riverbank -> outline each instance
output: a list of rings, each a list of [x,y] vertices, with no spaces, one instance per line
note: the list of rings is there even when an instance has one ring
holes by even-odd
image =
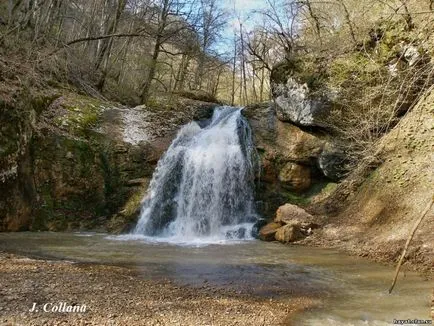
[[[371,261],[380,263],[395,267],[405,245],[403,241],[390,242],[386,243],[368,244],[364,243],[362,239],[358,238],[352,239],[330,235],[333,232],[337,233],[343,232],[344,228],[340,228],[335,226],[331,226],[323,230],[319,231],[318,233],[299,242],[299,245],[321,248],[341,250],[347,254],[353,256],[363,257]],[[401,273],[408,271],[412,271],[417,273],[427,280],[434,280],[434,261],[432,255],[425,255],[421,251],[419,247],[410,247],[405,257],[404,263],[401,267]]]
[[[0,325],[7,325],[271,325],[291,325],[290,318],[297,312],[312,306],[314,302],[307,298],[301,297],[283,301],[249,296],[232,290],[212,287],[205,284],[198,287],[179,286],[168,280],[151,281],[144,279],[142,275],[130,268],[95,264],[80,264],[67,261],[57,261],[29,258],[25,256],[0,252]],[[45,308],[50,310],[57,304],[64,303],[68,305],[85,306],[86,312],[42,312],[44,303],[53,303]],[[36,302],[39,312],[28,312]]]

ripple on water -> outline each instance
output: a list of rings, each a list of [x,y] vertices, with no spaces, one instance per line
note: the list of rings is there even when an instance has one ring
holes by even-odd
[[[298,314],[296,325],[391,325],[394,319],[430,319],[430,294],[433,285],[415,274],[407,272],[405,277],[401,276],[393,293],[389,295],[387,291],[393,276],[393,268],[355,257],[347,256],[337,251],[260,242],[255,240],[245,241],[226,241],[211,243],[196,243],[160,242],[141,236],[112,236],[105,234],[54,233],[44,232],[35,233],[24,232],[20,233],[0,233],[0,250],[72,261],[121,265],[138,270],[144,278],[169,279],[175,282],[192,286],[208,286],[228,288],[248,295],[289,300],[305,297],[322,300],[321,307]]]

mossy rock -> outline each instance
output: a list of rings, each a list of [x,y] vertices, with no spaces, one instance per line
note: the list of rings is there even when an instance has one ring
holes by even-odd
[[[114,106],[114,104],[112,103],[89,97],[72,93],[68,93],[53,102],[46,114],[50,118],[52,125],[65,131],[71,135],[88,139],[91,138],[102,122],[102,116],[104,111]]]
[[[130,196],[123,207],[118,213],[113,216],[107,224],[107,228],[109,232],[116,233],[128,232],[135,224],[140,214],[140,211],[143,198],[147,188],[148,182],[146,182]]]
[[[276,85],[285,84],[289,78],[294,78],[298,83],[307,85],[312,93],[324,90],[326,79],[327,81],[327,72],[319,62],[313,57],[307,55],[303,57],[294,54],[293,57],[284,60],[273,66],[270,78],[271,82]]]

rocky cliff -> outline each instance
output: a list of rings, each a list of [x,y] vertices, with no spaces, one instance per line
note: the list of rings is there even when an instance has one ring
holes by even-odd
[[[174,97],[162,97],[151,105],[132,108],[123,107],[111,102],[80,95],[68,90],[54,89],[49,92],[29,93],[27,97],[4,98],[0,106],[0,117],[2,122],[0,150],[0,231],[35,230],[57,230],[94,229],[103,226],[113,231],[123,230],[136,216],[139,205],[158,159],[169,145],[179,126],[189,121],[210,118],[215,104]]]
[[[326,84],[309,86],[301,77],[294,79],[300,73],[289,69],[287,64],[277,65],[274,73],[273,88],[274,103],[246,109],[246,115],[250,116],[263,166],[259,197],[271,206],[265,215],[275,220],[261,230],[260,236],[265,240],[278,240],[285,243],[299,241],[309,244],[336,247],[381,260],[392,261],[398,258],[414,223],[432,199],[434,192],[434,119],[434,93],[432,87],[425,90],[408,89],[410,98],[419,98],[414,105],[400,103],[401,97],[396,98],[399,109],[394,111],[385,102],[383,112],[390,110],[387,125],[381,120],[363,120],[364,123],[372,123],[369,128],[383,128],[375,136],[377,140],[362,144],[369,149],[361,155],[339,149],[350,149],[361,144],[342,143],[344,139],[335,129],[346,122],[330,119],[342,101],[348,100],[346,90],[332,93]],[[432,271],[434,256],[434,217],[431,210],[420,225],[410,248],[409,260]],[[286,206],[282,206],[276,211],[277,205],[285,202],[300,205],[313,215],[313,221],[322,228],[308,231],[294,217],[297,207],[287,210],[287,219],[284,224],[278,219],[279,211]],[[360,110],[358,119],[366,119],[365,112]],[[428,75],[425,83],[433,83]],[[411,66],[411,62],[407,60],[403,65]],[[337,76],[330,76],[329,81]],[[373,130],[367,130],[366,135]]]
[[[306,241],[307,243],[339,247],[361,255],[382,260],[397,260],[415,222],[432,200],[434,192],[434,91],[432,87],[420,99],[414,109],[407,113],[395,127],[379,141],[376,147],[377,154],[381,162],[377,168],[362,167],[354,171],[326,198],[312,206],[311,210],[318,215],[326,218],[326,226]],[[433,272],[434,252],[434,214],[431,209],[420,224],[409,249],[408,259],[412,262],[424,265],[426,269]]]
[[[328,169],[323,168],[329,164],[322,164],[329,147],[329,135],[320,129],[308,131],[304,131],[294,124],[283,121],[279,117],[277,106],[273,103],[263,103],[263,104],[247,106],[242,112],[248,119],[253,131],[256,148],[259,154],[261,169],[260,177],[257,181],[257,196],[260,213],[267,218],[272,218],[279,206],[287,202],[302,205],[307,205],[311,197],[334,180],[328,176]]]

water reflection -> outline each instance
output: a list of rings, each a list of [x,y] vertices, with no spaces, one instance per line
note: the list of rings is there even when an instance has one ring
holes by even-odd
[[[169,279],[177,283],[201,287],[205,286],[224,287],[248,295],[263,296],[288,300],[301,296],[324,299],[322,306],[315,310],[304,312],[299,316],[298,325],[390,325],[394,319],[406,319],[410,318],[429,319],[430,291],[433,285],[412,273],[406,273],[405,279],[401,276],[392,296],[387,293],[393,273],[393,268],[370,262],[360,258],[347,256],[337,251],[297,246],[284,246],[280,244],[251,241],[196,247],[134,241],[120,241],[103,234],[46,233],[0,233],[0,250],[29,254],[33,256],[72,260],[82,263],[97,263],[121,265],[136,269],[144,278],[157,279]]]

